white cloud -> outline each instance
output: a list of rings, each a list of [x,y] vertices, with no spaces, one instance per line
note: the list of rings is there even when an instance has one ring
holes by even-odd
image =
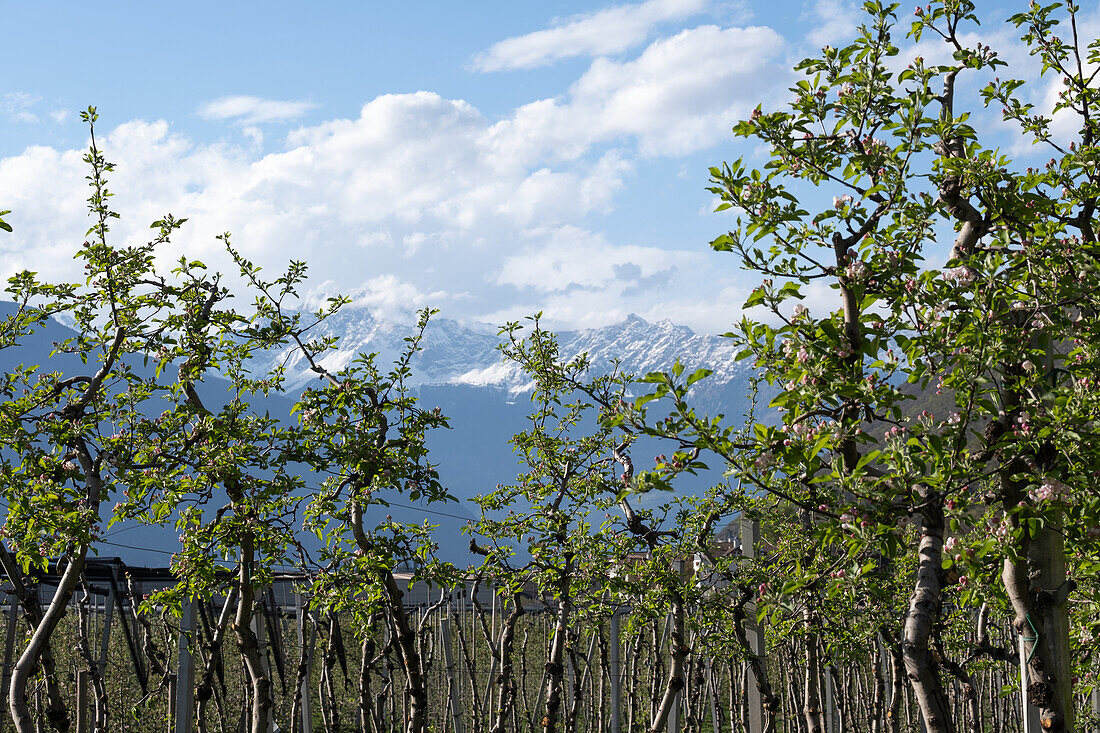
[[[410,320],[415,312],[427,306],[439,306],[450,297],[446,291],[424,292],[415,285],[400,278],[393,274],[385,274],[370,278],[357,289],[349,293],[352,307],[366,307],[374,316],[383,320]]]
[[[38,96],[23,92],[9,92],[0,96],[0,113],[11,121],[27,123],[37,122],[39,117],[31,110],[42,99]]]
[[[219,98],[202,104],[197,111],[198,116],[208,120],[224,120],[233,119],[240,125],[252,126],[268,122],[278,122],[298,119],[311,110],[317,108],[316,104],[306,101],[288,101],[268,100],[253,96],[239,95]]]
[[[828,44],[840,42],[847,43],[853,40],[855,30],[863,18],[853,2],[849,0],[818,0],[809,14],[809,19],[818,24],[806,34],[806,40],[816,48],[821,48]]]
[[[710,5],[709,0],[647,0],[640,4],[616,6],[592,13],[571,17],[551,28],[507,39],[494,44],[486,51],[476,56],[471,63],[473,69],[484,72],[532,68],[549,64],[562,59],[581,56],[599,56],[621,53],[645,41],[659,23],[682,20],[705,11]]]
[[[561,98],[534,102],[492,121],[469,103],[428,92],[382,95],[364,104],[357,115],[303,126],[288,133],[279,152],[263,153],[259,131],[238,143],[196,144],[163,122],[131,121],[99,136],[108,159],[118,164],[111,180],[112,202],[124,215],[111,232],[118,242],[148,237],[148,223],[171,212],[190,221],[160,255],[166,266],[184,253],[224,272],[234,271],[215,235],[229,230],[240,253],[276,274],[291,259],[309,262],[312,282],[326,283],[327,294],[345,292],[380,314],[407,313],[425,305],[444,306],[451,317],[497,323],[545,308],[572,325],[600,325],[631,312],[656,312],[662,304],[704,299],[724,288],[700,241],[696,254],[655,242],[619,241],[598,231],[602,216],[612,212],[641,164],[638,156],[674,155],[725,140],[734,118],[746,115],[775,80],[779,69],[769,61],[783,53],[780,36],[765,28],[725,29],[707,25],[654,41],[631,61],[598,60]],[[88,226],[82,151],[34,148],[0,161],[0,201],[15,212],[16,233],[0,239],[0,278],[26,267],[54,280],[76,275],[71,258]],[[245,129],[302,113],[301,104],[237,98],[203,107],[207,117],[234,120]],[[728,257],[719,267],[737,268]]]
[[[733,121],[747,116],[764,95],[773,96],[780,92],[789,73],[783,65],[775,63],[785,50],[783,38],[766,27],[721,28],[707,24],[651,43],[638,58],[622,62],[598,58],[578,81],[573,84],[565,100],[542,100],[520,107],[512,117],[495,125],[497,144],[529,152],[542,148],[544,153],[567,159],[580,156],[593,144],[633,138],[644,156],[679,155],[705,148],[727,137]]]
[[[147,236],[148,223],[171,212],[190,221],[161,255],[166,264],[185,253],[223,271],[233,270],[214,235],[231,230],[235,247],[252,260],[273,270],[292,258],[309,262],[314,281],[333,281],[335,290],[353,291],[363,304],[388,311],[427,304],[450,293],[473,292],[464,302],[467,314],[497,308],[497,296],[484,285],[536,219],[581,225],[590,212],[606,211],[631,166],[614,152],[563,167],[530,166],[524,156],[507,156],[488,143],[491,124],[469,104],[427,93],[383,96],[363,106],[358,118],[329,121],[291,133],[286,150],[264,155],[253,149],[224,144],[198,145],[173,131],[166,122],[132,121],[100,135],[102,150],[118,166],[110,180],[114,204],[125,217],[112,226],[116,242]],[[24,267],[53,279],[72,277],[77,269],[70,260],[89,225],[83,203],[87,196],[81,152],[34,148],[0,161],[0,200],[15,212],[16,233],[0,239],[4,277]]]
[[[614,285],[616,280],[620,280],[616,292],[642,278],[648,278],[661,273],[671,274],[678,257],[690,257],[692,253],[680,253],[655,247],[627,246],[613,246],[604,237],[573,226],[566,226],[548,231],[537,231],[529,233],[535,242],[505,260],[494,282],[546,293]],[[621,276],[624,270],[629,271],[631,275]]]

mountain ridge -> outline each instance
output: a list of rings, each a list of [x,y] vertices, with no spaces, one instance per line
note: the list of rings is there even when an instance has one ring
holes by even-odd
[[[736,348],[728,338],[700,334],[666,319],[652,323],[633,313],[622,321],[598,328],[556,331],[562,357],[570,360],[586,352],[594,375],[604,374],[617,364],[619,371],[639,377],[653,371],[668,371],[678,359],[688,371],[706,367],[712,371],[711,377],[700,385],[699,395],[707,402],[730,383],[746,383],[751,371],[747,365],[736,361]],[[533,385],[518,365],[505,362],[497,348],[501,338],[488,326],[470,326],[444,317],[429,320],[419,352],[410,365],[412,372],[408,381],[411,386],[463,385],[504,389],[513,396],[530,391]],[[406,339],[415,332],[415,325],[378,319],[366,308],[344,308],[309,331],[312,337],[340,337],[337,348],[320,356],[319,363],[332,372],[348,366],[360,353],[378,354],[377,365],[383,370],[405,349]],[[259,371],[281,363],[285,365],[287,386],[292,392],[305,387],[316,376],[301,355],[285,351],[270,354],[253,365]]]

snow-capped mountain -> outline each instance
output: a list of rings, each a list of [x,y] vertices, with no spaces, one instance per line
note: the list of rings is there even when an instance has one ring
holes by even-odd
[[[595,329],[557,332],[561,352],[567,359],[587,352],[594,373],[606,373],[617,359],[621,372],[638,376],[654,371],[668,371],[678,358],[689,372],[701,367],[713,370],[712,376],[701,385],[700,396],[709,401],[723,402],[719,394],[731,387],[743,397],[748,373],[745,365],[735,362],[735,349],[728,339],[694,333],[690,328],[664,320],[652,324],[634,314],[619,323]],[[422,351],[413,359],[411,383],[417,386],[459,385],[502,389],[513,395],[530,389],[529,380],[518,365],[504,361],[496,347],[501,339],[493,326],[465,326],[453,320],[434,318],[429,323],[422,342]],[[406,338],[414,333],[414,325],[377,320],[365,309],[344,309],[309,332],[311,337],[339,336],[338,348],[326,354],[320,362],[332,372],[349,364],[359,353],[378,353],[377,366],[383,370],[404,350]],[[289,388],[298,389],[317,377],[298,354],[283,354],[270,357],[286,365]]]

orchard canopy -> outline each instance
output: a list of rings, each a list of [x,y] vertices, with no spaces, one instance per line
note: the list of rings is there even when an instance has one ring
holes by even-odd
[[[337,373],[322,365],[337,339],[311,337],[312,328],[348,302],[336,296],[314,314],[301,309],[302,261],[273,278],[229,247],[239,271],[227,278],[188,258],[163,271],[155,253],[186,220],[164,215],[147,244],[113,243],[110,172],[87,111],[91,226],[79,251],[85,282],[50,284],[25,271],[8,282],[16,307],[0,328],[0,349],[20,349],[55,318],[73,326],[73,335],[0,380],[0,496],[7,507],[0,564],[23,614],[7,692],[15,730],[66,729],[81,704],[65,670],[91,680],[95,730],[111,730],[123,718],[150,724],[163,696],[203,730],[229,726],[229,708],[254,732],[312,727],[311,698],[323,727],[354,718],[361,730],[651,730],[863,730],[979,731],[1020,727],[1028,716],[1048,731],[1083,730],[1100,710],[1091,700],[1100,666],[1100,257],[1097,231],[1100,16],[1068,3],[1032,4],[1004,20],[961,0],[906,9],[869,1],[850,42],[801,61],[786,103],[733,125],[750,156],[711,168],[711,188],[727,230],[711,246],[740,259],[755,286],[730,337],[755,374],[750,415],[705,415],[691,389],[708,374],[674,365],[647,375],[604,373],[561,349],[536,318],[502,327],[500,354],[531,377],[531,417],[512,442],[522,469],[476,499],[480,515],[466,527],[479,566],[457,569],[425,523],[375,519],[394,497],[442,505],[452,499],[428,449],[430,431],[448,427],[447,416],[419,404],[408,380],[431,313],[426,311],[394,365],[366,353]],[[66,617],[74,595],[90,598],[88,564],[106,529],[134,523],[174,525],[180,534],[170,588],[129,605],[151,682],[132,694],[95,659],[86,616]],[[289,566],[295,573],[299,637],[291,682],[274,673],[262,623],[267,590]],[[197,657],[166,654],[185,608],[217,598],[221,611],[204,617]],[[315,386],[291,393],[282,369],[252,373],[264,350],[296,356],[317,373]],[[409,605],[416,583],[437,595],[430,608]],[[361,647],[349,671],[341,624]],[[688,474],[711,480],[706,492],[682,491]],[[309,629],[328,640],[325,654],[314,655]],[[271,414],[271,396],[288,399],[288,414]],[[332,683],[341,667],[346,695]]]

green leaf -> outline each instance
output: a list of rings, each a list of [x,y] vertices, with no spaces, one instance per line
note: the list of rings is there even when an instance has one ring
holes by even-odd
[[[711,369],[700,368],[688,377],[686,383],[689,386],[709,376],[713,373]]]

